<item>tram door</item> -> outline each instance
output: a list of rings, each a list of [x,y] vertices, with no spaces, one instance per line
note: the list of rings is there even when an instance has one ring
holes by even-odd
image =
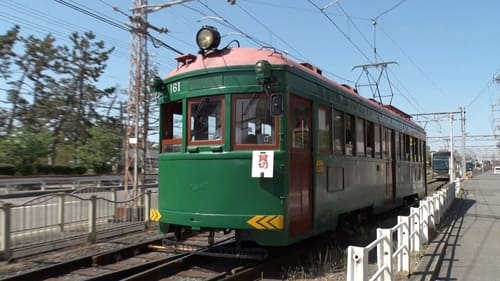
[[[296,96],[291,95],[289,117],[290,153],[289,157],[290,161],[289,182],[290,182],[289,199],[290,233],[294,237],[311,231],[313,226],[312,222],[313,218],[312,169],[312,144],[311,111],[311,102]]]

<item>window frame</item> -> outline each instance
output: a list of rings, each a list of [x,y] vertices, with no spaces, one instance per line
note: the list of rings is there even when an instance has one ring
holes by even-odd
[[[325,105],[319,105],[318,108],[318,114],[317,118],[318,122],[317,127],[318,125],[318,149],[320,153],[323,153],[332,154],[332,119],[331,121],[332,112],[331,108]],[[320,124],[320,120],[319,116],[320,111],[324,111],[324,119],[326,123],[327,127],[327,131],[326,135],[328,136],[327,144],[328,142],[328,148],[326,149],[322,149],[321,136],[320,131],[321,133]]]
[[[236,143],[236,131],[237,123],[236,125],[237,115],[236,117],[237,111],[236,107],[237,105],[237,99],[248,98],[255,94],[260,95],[264,98],[269,97],[264,93],[240,93],[231,95],[231,144],[232,150],[276,150],[279,148],[280,138],[279,132],[280,124],[280,117],[278,116],[272,117],[274,122],[273,135],[273,143],[269,144],[240,144]]]
[[[187,140],[187,146],[213,145],[223,145],[225,137],[224,131],[225,125],[225,100],[223,95],[215,95],[213,96],[205,96],[192,98],[188,98],[187,103],[187,130],[186,134]],[[205,98],[209,98],[211,102],[216,100],[220,102],[221,109],[220,116],[220,132],[221,136],[220,139],[212,140],[192,140],[191,124],[192,114],[191,109],[193,104],[198,104]]]
[[[345,134],[346,136],[345,127],[346,125],[345,120],[345,116],[344,111],[339,110],[334,108],[332,112],[333,123],[332,127],[333,135],[333,151],[334,155],[345,155],[346,153],[346,139]],[[336,116],[340,116],[340,133],[339,130],[336,130]],[[337,149],[336,140],[339,140],[341,150]]]
[[[161,112],[161,121],[162,119],[161,127],[161,131],[160,135],[161,141],[160,153],[173,153],[182,151],[182,143],[184,131],[184,120],[181,123],[181,132],[180,137],[176,138],[174,136],[173,125],[174,127],[173,113],[180,113],[183,120],[184,119],[183,110],[183,100],[178,101],[174,101],[162,104],[160,108]],[[165,151],[168,149],[164,149],[168,146],[180,146],[179,151]],[[175,107],[180,107],[180,111],[181,112],[176,111],[179,109]]]

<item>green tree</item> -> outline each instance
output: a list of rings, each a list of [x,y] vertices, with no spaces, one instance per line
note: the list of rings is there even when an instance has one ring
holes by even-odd
[[[25,130],[20,130],[14,132],[4,140],[0,141],[0,162],[4,163],[13,164],[24,174],[29,174],[34,172],[34,167],[42,161],[46,161],[46,157],[50,154],[49,147],[50,141],[50,134],[46,132],[32,132]]]
[[[109,96],[114,91],[107,91],[99,89],[95,84],[97,82],[107,66],[106,62],[114,48],[107,49],[103,41],[95,41],[95,35],[91,32],[87,32],[82,35],[74,33],[69,37],[72,43],[71,47],[64,46],[61,51],[63,62],[61,69],[62,78],[55,84],[51,86],[55,98],[51,101],[58,105],[57,112],[52,121],[53,142],[51,159],[55,162],[56,154],[56,147],[58,143],[65,142],[73,143],[76,149],[79,143],[85,143],[89,136],[88,129],[96,125],[96,122],[99,118],[97,107],[101,100]]]
[[[5,35],[0,35],[0,76],[4,79],[8,79],[11,75],[10,66],[13,59],[16,55],[13,49],[15,45],[19,38],[18,37],[20,27],[16,25],[10,30],[5,33]]]
[[[43,118],[42,114],[43,110],[49,110],[53,107],[46,99],[50,99],[51,95],[47,90],[47,85],[55,83],[52,77],[57,72],[60,65],[58,57],[58,47],[55,46],[55,38],[49,34],[45,38],[41,40],[32,36],[20,39],[24,44],[24,54],[17,56],[15,63],[20,73],[17,80],[7,82],[11,87],[8,92],[8,100],[11,104],[11,111],[7,126],[7,134],[10,134],[15,128],[21,125],[29,126],[32,130],[39,131],[42,127],[50,118]],[[25,96],[32,96],[32,102],[30,103]]]
[[[106,167],[117,164],[119,160],[121,152],[120,149],[120,145],[122,138],[109,130],[101,127],[94,127],[89,130],[90,137],[85,144],[79,146],[75,153],[77,157],[86,167],[93,168],[96,172],[104,170]]]

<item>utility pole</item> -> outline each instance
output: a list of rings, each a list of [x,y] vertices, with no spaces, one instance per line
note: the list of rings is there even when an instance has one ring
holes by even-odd
[[[141,112],[140,108],[144,98],[146,100],[148,95],[146,86],[147,80],[148,65],[146,31],[147,33],[147,13],[146,8],[147,4],[147,0],[132,0],[132,16],[130,17],[132,30],[131,35],[130,52],[129,86],[128,93],[126,131],[125,150],[124,185],[125,191],[130,198],[136,196],[138,192],[139,151],[141,151],[144,159],[146,156],[145,146],[142,138],[140,142],[139,128],[140,126],[139,117]],[[147,128],[143,127],[141,131],[143,136],[147,137]],[[129,184],[132,184],[132,194],[129,190]],[[144,177],[142,176],[141,186],[143,186],[143,181]],[[141,173],[144,175],[144,166]],[[144,112],[148,111],[145,108]]]
[[[164,28],[158,28],[148,23],[147,19],[148,13],[155,12],[165,8],[194,0],[174,0],[162,4],[148,5],[148,0],[132,0],[132,16],[129,17],[131,30],[129,84],[127,108],[125,149],[124,186],[125,190],[129,197],[133,197],[137,195],[139,182],[142,189],[144,186],[144,180],[147,164],[147,158],[149,154],[148,136],[149,122],[149,106],[151,103],[148,85],[149,79],[149,69],[147,44],[148,28],[164,34],[168,31]],[[230,5],[235,4],[236,0],[227,0]],[[162,45],[169,47],[172,51],[180,52],[163,43]],[[143,155],[140,162],[139,161],[139,154]],[[132,185],[132,192],[130,192],[130,185]]]

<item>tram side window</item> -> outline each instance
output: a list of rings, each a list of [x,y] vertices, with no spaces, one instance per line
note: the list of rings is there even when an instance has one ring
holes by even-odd
[[[385,141],[384,152],[384,158],[387,159],[392,159],[392,151],[391,149],[393,144],[392,143],[392,130],[388,128],[384,128],[384,132],[385,138],[384,136]]]
[[[411,136],[410,137],[410,144],[412,152],[412,161],[414,162],[418,162],[418,152],[417,139]]]
[[[375,134],[374,123],[369,121],[366,121],[366,155],[373,158],[374,156],[374,150]]]
[[[426,162],[426,143],[423,139],[421,142],[421,162]]]
[[[344,123],[344,114],[343,112],[338,110],[334,110],[333,115],[334,128],[333,132],[334,136],[333,135],[334,143],[334,153],[338,155],[343,155],[344,153],[345,142]]]
[[[376,158],[380,158],[382,157],[381,152],[381,147],[382,143],[381,136],[381,126],[378,124],[374,124],[374,157]]]
[[[354,138],[355,132],[355,119],[354,115],[346,114],[345,137],[346,155],[351,155],[351,156],[355,154]]]
[[[264,95],[255,93],[251,94],[242,94],[233,96],[233,116],[234,123],[233,128],[234,144],[236,149],[244,149],[244,147],[237,147],[240,145],[268,145],[276,143],[276,118],[270,115],[270,111],[268,105],[268,97]]]
[[[404,154],[406,162],[411,160],[411,149],[410,140],[410,136],[405,134],[404,137]]]
[[[162,122],[161,127],[161,140],[162,138],[161,152],[180,152],[181,150],[183,127],[182,102],[181,101],[177,102],[174,102],[162,104],[161,109],[161,118]]]
[[[188,102],[189,122],[189,142],[194,143],[199,142],[222,143],[223,126],[223,122],[222,118],[223,114],[223,101],[222,96],[215,96],[211,97],[205,97],[198,99],[193,99]]]
[[[401,147],[400,143],[401,143],[400,135],[399,133],[395,131],[394,133],[395,135],[395,139],[394,137],[395,143],[394,142],[395,151],[394,149],[395,153],[394,158],[398,160],[401,160]]]
[[[365,120],[361,118],[357,118],[356,129],[356,151],[358,156],[365,156]]]
[[[320,106],[318,112],[318,134],[319,146],[320,152],[325,153],[331,153],[331,117],[330,108]]]

